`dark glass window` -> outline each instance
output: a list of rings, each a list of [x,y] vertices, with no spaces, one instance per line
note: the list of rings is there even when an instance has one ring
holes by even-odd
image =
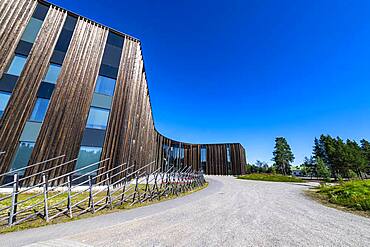
[[[0,92],[0,118],[1,118],[4,112],[10,98],[11,94],[6,92]]]
[[[72,35],[73,35],[73,31],[68,30],[64,29],[63,30],[60,35],[58,39],[58,41],[56,45],[55,50],[62,51],[62,52],[66,52],[68,49]]]
[[[95,147],[81,146],[80,149],[77,162],[76,165],[76,170],[89,165],[100,161],[100,160],[102,149],[101,147]],[[95,165],[87,168],[77,172],[77,174],[85,174],[98,168],[99,164]]]
[[[98,93],[106,95],[113,96],[115,87],[116,80],[111,78],[99,75],[97,81],[96,85],[95,92]]]
[[[106,129],[109,115],[109,110],[104,109],[100,108],[92,107],[90,109],[86,127],[88,128],[101,129]]]
[[[38,98],[37,98],[33,111],[30,117],[30,120],[33,121],[37,122],[41,122],[43,121],[47,111],[49,100],[50,99]]]
[[[14,170],[22,168],[27,166],[28,163],[32,153],[33,147],[34,149],[35,143],[33,142],[20,142],[15,156],[12,163],[11,167],[11,171]],[[24,170],[18,172],[19,175],[23,175],[24,174]]]
[[[54,84],[56,84],[56,82],[60,73],[61,69],[61,67],[60,65],[51,63],[49,66],[48,70],[43,81],[48,82]]]
[[[11,63],[7,71],[7,74],[16,75],[14,76],[19,76],[21,73],[26,62],[27,58],[26,56],[18,55],[20,54],[15,54]]]
[[[32,17],[27,25],[26,29],[25,30],[22,35],[21,40],[31,43],[35,43],[34,42],[40,29],[42,25],[43,21]]]
[[[115,46],[108,44],[106,44],[104,53],[102,61],[102,65],[103,64],[116,68],[118,68],[119,67],[122,49],[119,48]]]
[[[32,16],[33,17],[40,20],[44,20],[46,16],[49,9],[49,7],[43,4],[39,3],[38,3],[34,12]]]
[[[107,40],[107,44],[110,44],[119,48],[122,48],[123,47],[124,39],[123,37],[118,35],[111,32],[109,32]]]

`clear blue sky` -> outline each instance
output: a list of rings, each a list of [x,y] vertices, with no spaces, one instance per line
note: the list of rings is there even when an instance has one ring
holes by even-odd
[[[51,0],[56,4],[138,38],[142,41],[148,81],[156,126],[159,131],[170,138],[196,143],[229,142],[241,142],[248,152],[248,158],[252,163],[256,160],[271,161],[275,136],[285,136],[296,156],[296,164],[300,163],[305,155],[310,155],[314,137],[323,133],[358,140],[362,138],[370,139],[370,0],[347,1],[343,0],[319,1],[274,0],[202,1],[198,0],[176,1],[131,1]]]

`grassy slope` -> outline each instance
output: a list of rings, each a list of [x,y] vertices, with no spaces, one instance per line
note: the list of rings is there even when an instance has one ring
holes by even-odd
[[[370,215],[370,180],[355,180],[332,186],[326,185],[321,185],[318,189],[317,194],[321,195],[321,199],[324,199],[331,203],[350,208],[361,211],[365,211],[366,213]]]
[[[238,176],[239,179],[256,180],[266,181],[279,182],[304,182],[304,180],[294,177],[286,176],[278,174],[271,174],[255,173],[251,173],[253,174],[249,174]]]

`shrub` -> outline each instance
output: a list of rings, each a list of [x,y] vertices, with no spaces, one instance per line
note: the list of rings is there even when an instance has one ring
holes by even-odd
[[[370,211],[370,180],[353,180],[355,181],[344,182],[340,184],[333,186],[321,185],[319,188],[319,193],[326,195],[329,201],[329,202],[348,207],[358,209],[356,210]]]

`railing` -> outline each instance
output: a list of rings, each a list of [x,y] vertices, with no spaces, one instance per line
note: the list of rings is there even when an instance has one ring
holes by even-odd
[[[0,196],[0,226],[14,226],[28,221],[41,219],[48,222],[57,218],[74,218],[86,213],[95,213],[101,210],[129,206],[149,200],[159,200],[163,197],[179,194],[203,185],[205,181],[202,172],[193,172],[190,166],[177,169],[173,166],[166,165],[167,168],[157,167],[155,160],[135,170],[133,165],[121,164],[105,171],[104,164],[109,158],[88,165],[56,177],[47,178],[50,171],[73,163],[78,159],[73,159],[24,177],[20,178],[18,173],[26,169],[65,157],[63,155],[24,167],[0,175],[0,178],[12,175],[13,181],[0,186],[1,190],[5,191]],[[26,186],[26,181],[33,180],[34,184]]]

